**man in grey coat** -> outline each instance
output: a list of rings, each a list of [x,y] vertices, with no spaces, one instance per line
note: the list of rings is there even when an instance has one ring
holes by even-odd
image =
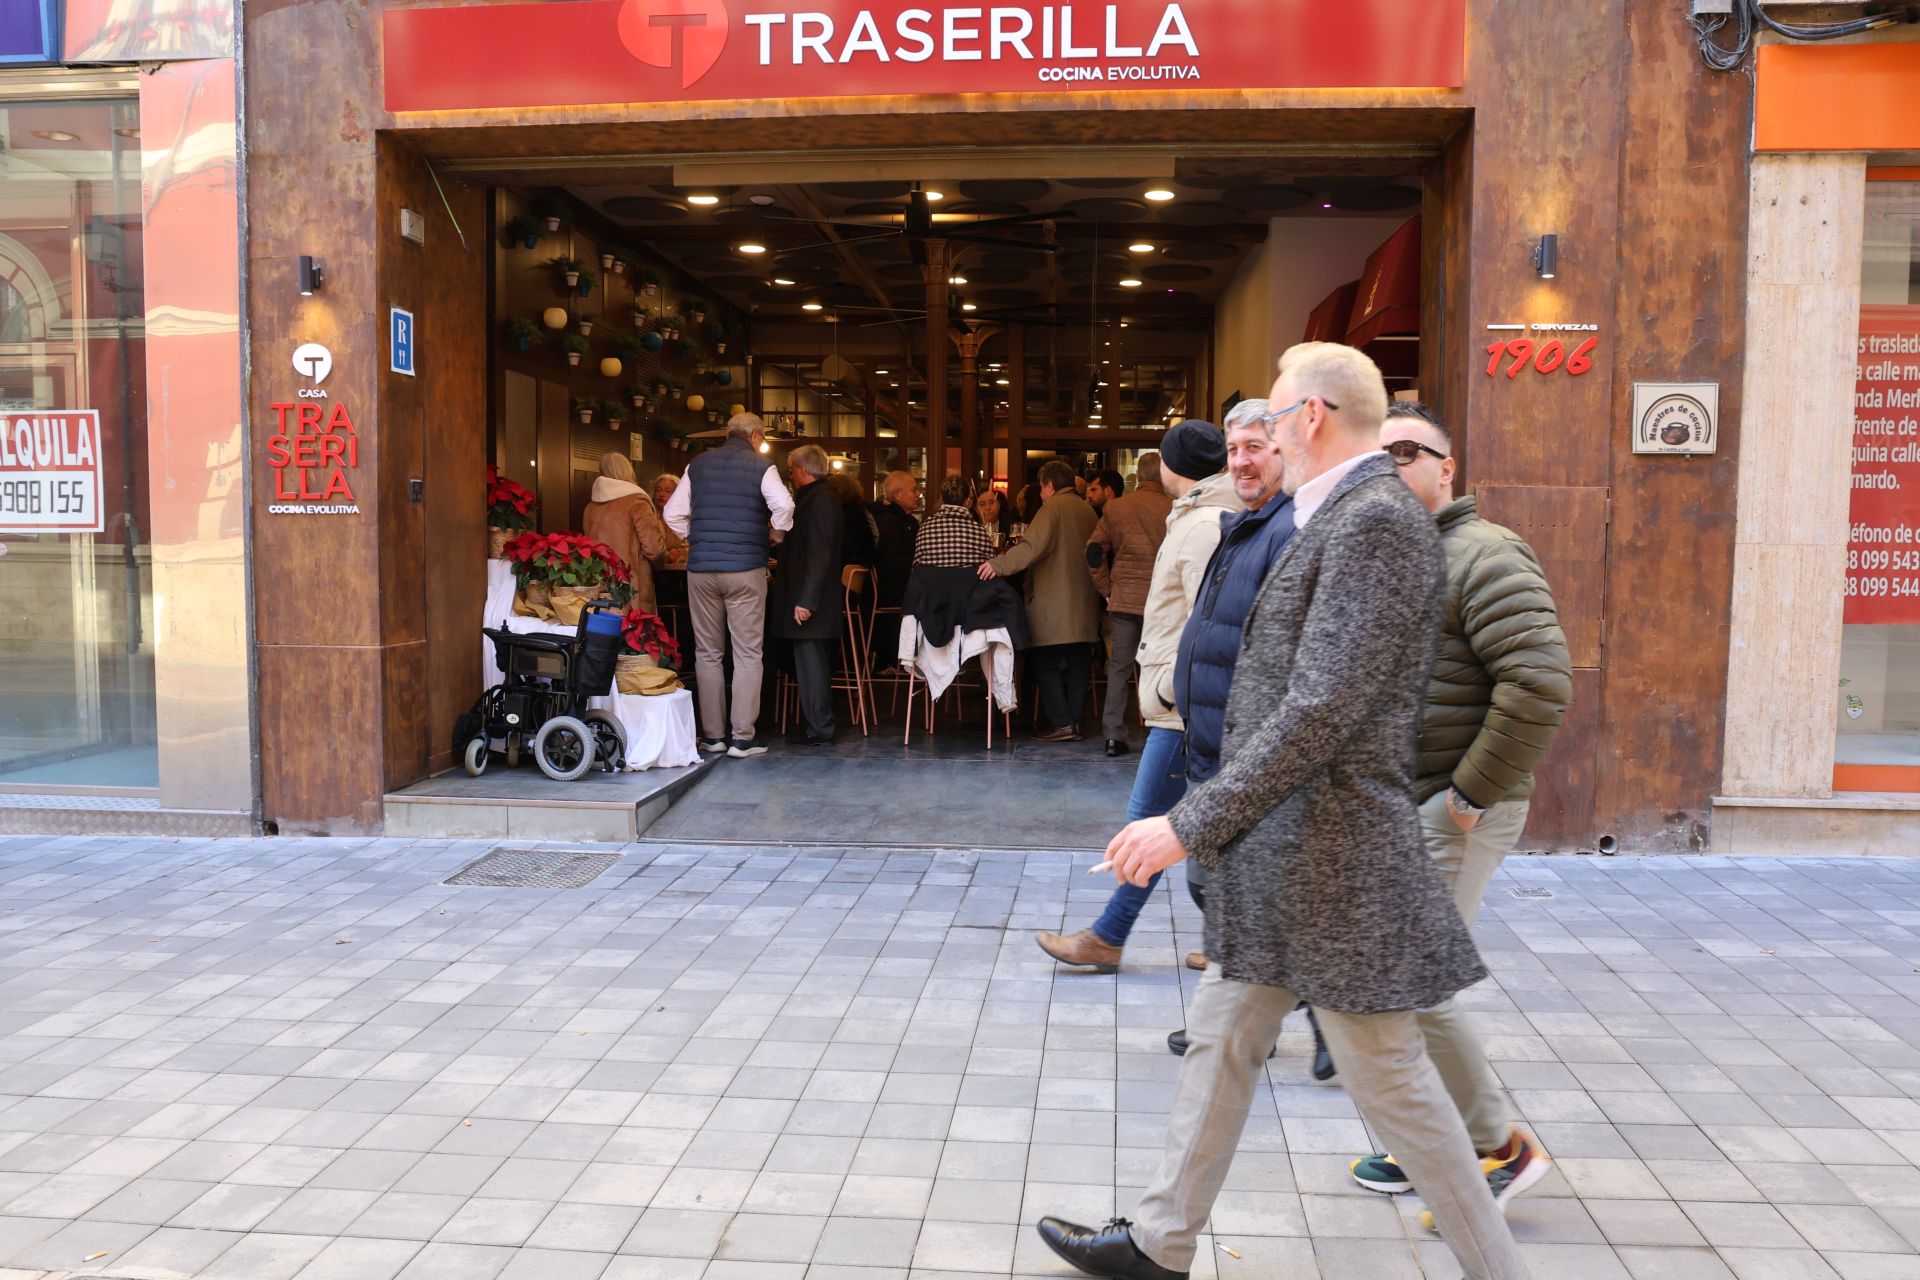
[[[1426,1051],[1416,1014],[1487,976],[1466,926],[1425,849],[1412,792],[1413,745],[1441,624],[1442,555],[1436,525],[1377,446],[1388,398],[1378,368],[1354,347],[1311,342],[1285,352],[1269,399],[1299,531],[1268,575],[1248,619],[1226,712],[1219,773],[1191,790],[1167,816],[1131,822],[1108,846],[1115,876],[1137,885],[1189,855],[1208,869],[1206,972],[1189,1009],[1188,1036],[1162,1160],[1130,1223],[1121,1218],[1098,1230],[1044,1217],[1039,1233],[1060,1257],[1089,1274],[1136,1280],[1185,1277],[1244,1128],[1264,1062],[1285,1016],[1302,999],[1314,1006],[1350,1097],[1414,1183],[1469,1280],[1523,1280],[1529,1274],[1490,1190],[1464,1125]]]

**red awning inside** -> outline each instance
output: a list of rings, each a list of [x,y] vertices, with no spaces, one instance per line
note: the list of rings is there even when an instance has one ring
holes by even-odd
[[[1302,342],[1344,342],[1349,328],[1353,307],[1362,282],[1356,279],[1338,287],[1313,309],[1308,318],[1305,335]]]
[[[1363,349],[1383,338],[1418,336],[1420,323],[1421,249],[1421,220],[1417,215],[1401,226],[1385,243],[1368,258],[1361,281],[1346,342]]]

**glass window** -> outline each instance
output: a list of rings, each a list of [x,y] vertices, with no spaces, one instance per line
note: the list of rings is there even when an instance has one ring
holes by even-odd
[[[1920,182],[1872,182],[1868,189],[1857,377],[1850,522],[1840,687],[1837,691],[1836,790],[1920,792]]]
[[[0,108],[0,444],[0,786],[157,786],[150,527],[148,514],[138,118],[133,102],[44,102]]]

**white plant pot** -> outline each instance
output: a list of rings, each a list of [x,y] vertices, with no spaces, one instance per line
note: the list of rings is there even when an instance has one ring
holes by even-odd
[[[625,263],[616,259],[610,263],[610,268],[615,275],[624,275],[625,271]]]
[[[594,321],[583,319],[579,323],[579,331],[582,336],[587,336],[591,333]]]
[[[577,366],[580,364],[581,356],[579,352],[567,352],[567,361],[570,366]]]
[[[577,287],[580,277],[578,271],[566,271],[564,274],[564,279],[567,286],[572,287]]]
[[[601,259],[602,265],[604,270],[612,270],[615,266],[612,254],[602,254]]]
[[[591,410],[582,410],[577,413],[579,423],[590,424],[593,415]]]
[[[555,232],[559,230],[561,223],[561,219],[557,217],[549,217],[544,219],[545,228],[549,232]]]

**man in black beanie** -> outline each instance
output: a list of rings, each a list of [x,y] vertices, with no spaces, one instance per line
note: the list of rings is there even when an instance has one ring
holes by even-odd
[[[1222,518],[1240,508],[1231,476],[1224,473],[1226,441],[1218,426],[1190,419],[1167,431],[1161,444],[1160,481],[1172,503],[1165,534],[1155,558],[1140,625],[1138,694],[1142,719],[1148,730],[1128,807],[1128,820],[1164,814],[1183,796],[1187,780],[1186,734],[1176,703],[1174,671],[1181,636],[1220,536]],[[1089,928],[1065,935],[1042,933],[1036,938],[1042,949],[1062,963],[1110,973],[1118,967],[1126,940],[1153,887],[1117,886],[1102,916]]]

